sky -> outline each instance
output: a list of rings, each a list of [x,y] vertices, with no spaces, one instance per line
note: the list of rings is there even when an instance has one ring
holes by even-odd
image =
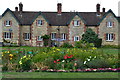
[[[18,5],[21,1],[23,4],[23,10],[26,11],[57,11],[57,3],[60,2],[62,3],[62,11],[65,12],[75,11],[80,12],[95,12],[96,10],[96,4],[99,3],[101,4],[101,12],[103,7],[106,8],[106,11],[110,10],[108,9],[112,9],[112,10],[116,15],[117,17],[118,15],[118,3],[120,0],[2,0],[0,4],[0,15],[2,15],[4,11],[8,8],[14,11],[15,9],[15,7],[19,7]]]

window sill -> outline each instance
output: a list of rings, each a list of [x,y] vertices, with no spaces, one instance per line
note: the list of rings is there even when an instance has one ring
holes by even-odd
[[[112,28],[112,26],[107,26],[108,28]]]
[[[7,27],[11,27],[11,25],[4,25]]]
[[[55,39],[50,39],[53,40],[57,40]]]
[[[44,41],[42,40],[36,40],[39,41]]]
[[[79,27],[81,25],[74,25],[74,27]]]
[[[105,40],[108,42],[113,42],[113,40]]]
[[[78,39],[77,41],[79,41]]]
[[[3,38],[6,40],[11,40],[11,38]]]
[[[25,41],[29,41],[29,39],[25,39]]]
[[[44,26],[42,25],[38,25],[38,27]]]

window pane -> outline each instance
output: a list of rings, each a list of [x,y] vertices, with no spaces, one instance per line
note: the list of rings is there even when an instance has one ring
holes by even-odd
[[[56,39],[56,33],[52,33],[51,35],[51,39]]]
[[[38,25],[42,25],[42,20],[38,20]]]

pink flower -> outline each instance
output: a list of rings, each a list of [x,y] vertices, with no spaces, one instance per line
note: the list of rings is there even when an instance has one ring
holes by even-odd
[[[22,53],[22,51],[19,52]]]
[[[57,59],[57,61],[60,61],[60,59]]]
[[[54,61],[54,63],[57,63],[57,61]]]
[[[68,57],[69,56],[64,56],[64,59],[67,59]]]

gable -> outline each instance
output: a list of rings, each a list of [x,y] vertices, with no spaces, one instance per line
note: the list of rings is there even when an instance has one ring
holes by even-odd
[[[49,22],[41,12],[40,12],[32,19],[31,23],[34,24],[32,23],[36,21],[36,19],[41,20],[45,20],[49,25]]]
[[[102,18],[98,24],[99,26],[101,22],[105,19],[108,21],[113,20],[117,20],[118,22],[118,20],[116,16],[111,9],[102,17]]]
[[[5,12],[2,14],[2,18],[3,18],[7,15],[6,14],[12,17],[19,23],[19,21],[18,20],[9,8],[7,8]]]
[[[76,15],[75,13],[67,23],[68,24],[70,24],[72,20],[81,20],[85,25],[86,23],[82,17],[79,13],[76,13]]]

